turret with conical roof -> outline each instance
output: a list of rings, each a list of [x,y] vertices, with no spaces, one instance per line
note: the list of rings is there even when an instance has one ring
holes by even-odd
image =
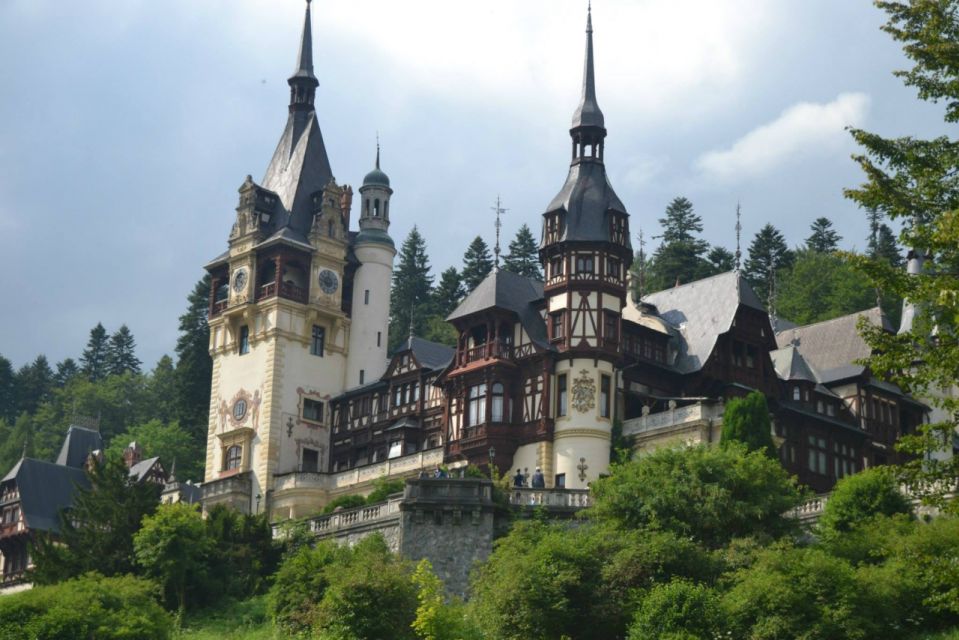
[[[390,224],[389,213],[390,198],[393,192],[388,175],[380,169],[380,146],[377,142],[375,166],[365,177],[359,190],[361,195],[361,212],[359,221],[360,233],[357,237],[356,243],[371,242],[378,242],[394,246],[393,242],[388,233],[388,229]]]
[[[352,319],[350,334],[349,360],[345,383],[346,389],[377,379],[384,372],[387,362],[390,287],[392,278],[393,259],[396,253],[395,245],[388,232],[389,224],[391,190],[389,177],[380,167],[380,147],[377,141],[375,166],[365,177],[360,189],[361,199],[360,230],[353,243],[355,255],[360,264],[355,275],[353,288]]]

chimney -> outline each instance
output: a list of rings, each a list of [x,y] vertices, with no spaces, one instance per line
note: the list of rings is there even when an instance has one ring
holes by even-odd
[[[131,468],[142,460],[142,449],[136,441],[132,441],[124,450],[123,455],[124,462],[128,469]]]

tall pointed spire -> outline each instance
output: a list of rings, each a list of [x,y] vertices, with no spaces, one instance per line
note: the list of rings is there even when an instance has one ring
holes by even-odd
[[[739,202],[737,202],[736,213],[736,223],[735,227],[736,237],[735,266],[735,271],[740,271],[742,254],[741,249],[741,233],[742,229],[741,220],[741,207]]]
[[[304,110],[313,110],[315,90],[319,85],[313,71],[312,37],[310,0],[306,0],[306,9],[300,47],[298,54],[297,67],[294,73],[288,80],[291,90],[290,111]]]
[[[582,94],[580,102],[573,116],[572,128],[587,127],[604,127],[604,116],[598,105],[596,95],[593,53],[593,32],[591,18],[591,3],[588,8],[586,32],[587,36],[583,78]]]

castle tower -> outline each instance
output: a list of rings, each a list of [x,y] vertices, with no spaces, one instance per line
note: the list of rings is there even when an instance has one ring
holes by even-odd
[[[277,477],[295,471],[324,471],[327,465],[329,442],[329,399],[342,391],[347,365],[353,260],[348,258],[351,188],[335,184],[313,103],[319,83],[313,69],[310,4],[308,0],[295,73],[289,78],[290,94],[287,123],[262,182],[256,184],[249,175],[240,188],[239,204],[227,251],[206,266],[212,278],[209,318],[213,372],[203,500],[206,506],[224,502],[247,512],[270,509]]]
[[[632,260],[627,211],[610,186],[604,167],[605,122],[596,98],[591,15],[587,15],[585,64],[581,99],[573,117],[570,133],[572,146],[570,167],[566,183],[544,212],[540,256],[546,276],[545,291],[548,337],[558,352],[550,394],[555,425],[551,462],[553,481],[568,488],[581,488],[607,470],[615,399],[616,365],[619,359],[621,312],[626,303],[627,273]]]
[[[393,262],[396,252],[394,242],[388,234],[391,190],[389,178],[380,168],[380,151],[378,143],[374,169],[367,174],[359,191],[361,195],[359,227],[360,231],[354,241],[354,253],[360,263],[353,281],[352,323],[350,330],[350,348],[345,387],[350,388],[376,380],[384,373],[387,363],[387,355],[390,295]]]

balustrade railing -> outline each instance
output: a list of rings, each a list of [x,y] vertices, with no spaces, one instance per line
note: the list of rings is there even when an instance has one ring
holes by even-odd
[[[665,411],[655,413],[651,413],[624,421],[623,426],[623,435],[632,435],[666,427],[704,420],[721,418],[723,413],[723,405],[719,403],[705,403],[701,402],[687,406],[671,408]]]
[[[339,530],[346,529],[370,523],[398,517],[402,495],[397,495],[384,502],[376,504],[339,511],[326,515],[313,518],[308,521],[310,532],[317,534],[329,534]]]
[[[536,489],[513,487],[509,494],[509,501],[511,505],[522,506],[538,506],[572,508],[584,508],[590,506],[589,491],[584,489]]]

